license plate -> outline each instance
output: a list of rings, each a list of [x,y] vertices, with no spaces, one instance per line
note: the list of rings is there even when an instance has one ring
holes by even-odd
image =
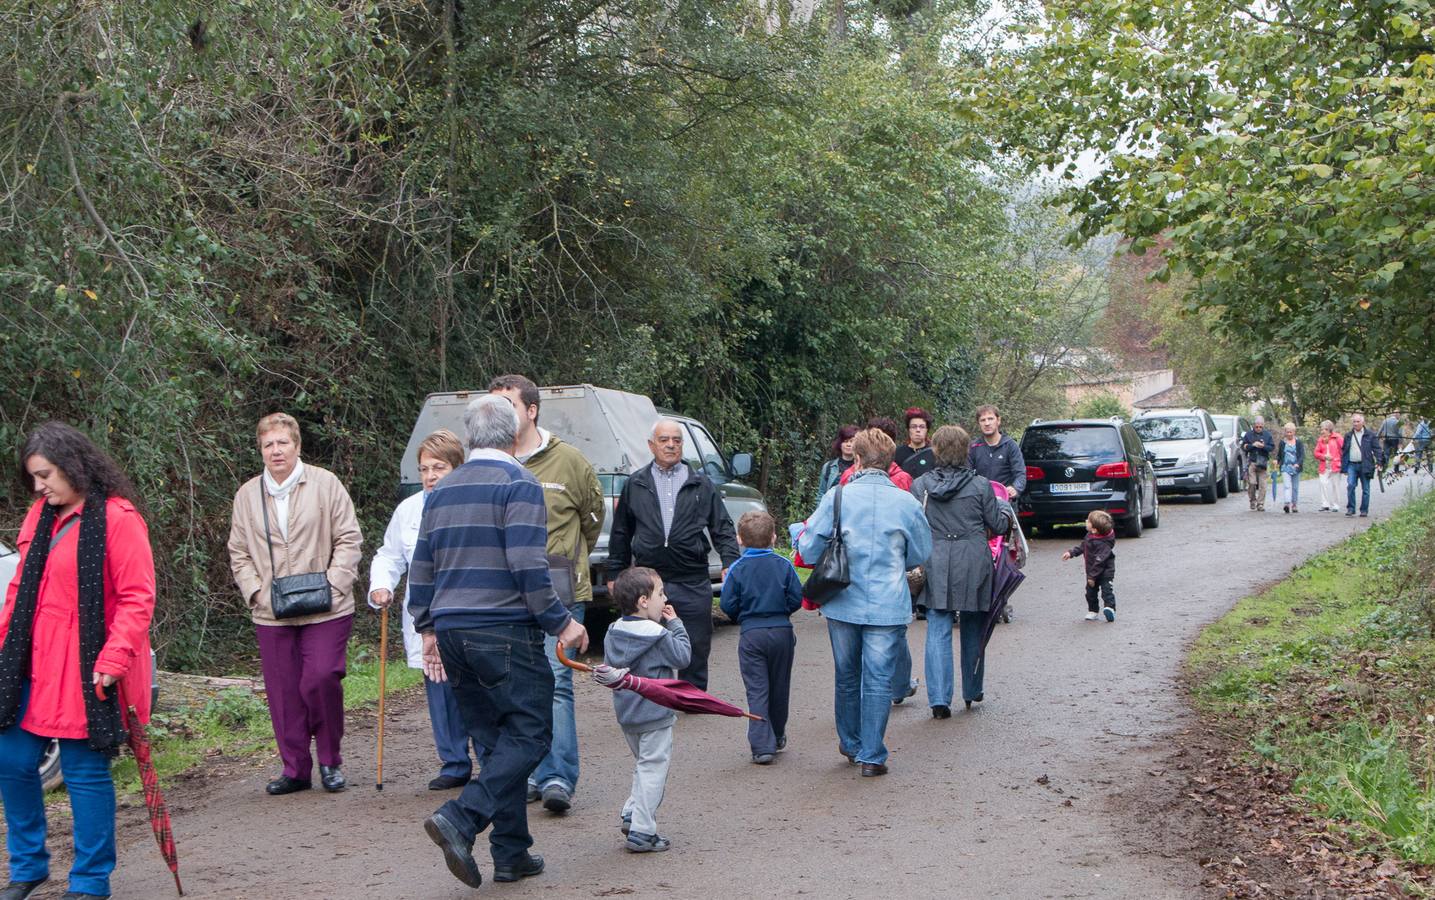
[[[1091,491],[1091,483],[1061,483],[1049,485],[1051,493],[1078,493]]]
[[[1174,486],[1176,481],[1175,477],[1170,477],[1166,478],[1158,478],[1157,483],[1158,487],[1163,486]]]

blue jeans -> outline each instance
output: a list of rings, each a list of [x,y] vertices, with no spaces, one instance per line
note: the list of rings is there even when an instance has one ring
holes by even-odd
[[[544,657],[543,633],[535,626],[510,625],[468,629],[449,629],[438,632],[438,647],[465,725],[476,746],[484,748],[477,777],[469,782],[458,796],[438,809],[468,841],[489,828],[490,851],[496,866],[518,865],[533,842],[527,825],[526,780],[549,750],[552,732],[553,675]]]
[[[1367,514],[1369,509],[1371,476],[1362,474],[1360,470],[1360,464],[1353,464],[1351,468],[1347,470],[1347,511],[1353,514],[1356,510],[1356,490],[1358,482],[1361,488],[1361,497],[1360,510],[1361,514]]]
[[[898,643],[893,673],[892,686],[892,700],[906,699],[918,684],[912,677],[912,660],[910,648],[907,642],[907,635],[908,625],[895,626],[900,628],[900,639]]]
[[[833,653],[835,686],[834,703],[836,726],[841,748],[861,763],[883,764],[889,755],[883,739],[891,708],[893,678],[900,653],[898,644],[904,644],[906,625],[881,626],[853,624],[826,618]]]
[[[959,622],[960,657],[963,701],[971,701],[983,695],[984,658],[977,662],[981,649],[981,639],[986,613],[928,609],[927,617],[927,631],[924,662],[929,706],[951,706],[954,690],[952,637],[954,621]]]
[[[424,677],[427,703],[437,752],[442,764],[440,775],[466,779],[471,778],[472,764],[469,753],[470,736],[464,727],[456,698],[450,681],[436,682]],[[475,756],[481,758],[483,749],[475,746]]]
[[[1292,506],[1297,506],[1299,496],[1301,477],[1300,472],[1282,472],[1282,480],[1284,488],[1286,492],[1286,503]]]
[[[530,777],[528,784],[540,788],[556,782],[572,793],[576,788],[579,776],[579,750],[573,690],[573,672],[558,661],[556,655],[557,638],[550,635],[545,638],[544,649],[555,679],[553,706],[553,731],[551,748]],[[582,623],[585,617],[586,604],[579,603],[569,610],[575,621]]]
[[[69,874],[69,891],[104,896],[110,895],[110,876],[116,865],[115,832],[116,799],[108,756],[90,749],[86,739],[63,739],[59,740],[61,765],[72,811],[75,858]],[[49,876],[49,855],[46,844],[47,825],[39,763],[50,739],[26,732],[18,724],[0,732],[0,797],[3,801],[6,821],[10,879],[15,882],[41,880]],[[27,698],[22,699],[17,723],[23,718]]]

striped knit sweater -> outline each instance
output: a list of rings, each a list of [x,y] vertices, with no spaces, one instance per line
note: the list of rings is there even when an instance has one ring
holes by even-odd
[[[408,606],[418,632],[504,625],[537,625],[549,634],[559,634],[572,618],[552,587],[546,557],[546,510],[542,488],[533,475],[508,454],[494,450],[474,450],[468,462],[443,479],[427,498],[409,571]]]

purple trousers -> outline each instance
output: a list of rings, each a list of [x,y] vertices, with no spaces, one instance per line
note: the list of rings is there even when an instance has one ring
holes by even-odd
[[[320,623],[295,626],[256,625],[264,681],[272,723],[286,776],[300,780],[312,780],[311,741],[315,744],[320,766],[341,766],[340,746],[344,730],[344,716],[342,683],[346,670],[346,651],[353,615]]]

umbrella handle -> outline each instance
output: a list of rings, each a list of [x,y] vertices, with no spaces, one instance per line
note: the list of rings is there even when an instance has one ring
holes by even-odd
[[[562,642],[559,641],[556,646],[556,656],[560,663],[567,667],[576,671],[590,673],[593,671],[592,667],[582,663],[573,661],[566,656]]]

